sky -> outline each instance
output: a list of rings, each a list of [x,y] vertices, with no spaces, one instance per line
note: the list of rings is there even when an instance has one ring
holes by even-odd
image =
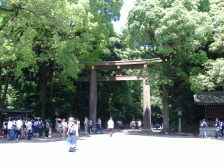
[[[136,0],[124,0],[124,3],[122,7],[120,12],[121,16],[119,21],[113,22],[113,24],[115,32],[120,33],[121,33],[122,29],[122,27],[126,24],[128,16],[128,12],[133,8]]]

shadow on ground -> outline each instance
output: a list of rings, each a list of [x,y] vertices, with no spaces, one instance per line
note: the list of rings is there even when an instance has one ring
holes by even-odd
[[[19,143],[47,143],[54,142],[67,141],[67,136],[66,138],[62,138],[59,134],[54,133],[53,135],[52,133],[52,137],[32,137],[32,139],[30,140],[24,139],[20,139],[18,142],[16,139],[12,140],[8,140],[2,137],[0,137],[0,144],[7,144],[16,143],[14,144]],[[86,136],[82,133],[81,133],[78,138],[78,140],[84,140],[87,138],[85,137],[89,137],[91,136]]]
[[[199,138],[198,134],[196,133],[183,133],[171,132],[167,134],[164,133],[160,130],[156,130],[152,129],[154,130],[140,129],[135,129],[133,130],[123,130],[124,133],[128,135],[132,135],[145,136],[155,136],[159,137],[174,138]]]

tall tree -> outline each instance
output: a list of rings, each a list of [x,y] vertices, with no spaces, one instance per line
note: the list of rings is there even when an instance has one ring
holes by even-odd
[[[91,1],[87,0],[64,0],[60,1],[54,0],[9,0],[7,1],[3,1],[0,7],[0,39],[1,37],[0,45],[2,48],[0,52],[0,58],[3,59],[4,64],[14,64],[14,70],[17,76],[21,75],[23,69],[31,66],[40,73],[40,81],[39,79],[40,91],[41,115],[45,117],[45,105],[47,88],[48,82],[52,81],[54,73],[56,72],[71,78],[76,78],[83,66],[78,61],[83,60],[94,62],[98,60],[98,55],[104,48],[111,32],[111,19],[117,19],[119,16],[119,11],[123,0],[106,1],[104,0],[95,0]]]
[[[192,0],[169,0],[165,1],[159,0],[138,0],[135,7],[130,11],[127,28],[127,39],[134,48],[139,50],[142,54],[142,57],[153,58],[161,58],[163,62],[159,64],[155,65],[153,69],[148,70],[150,82],[156,84],[160,89],[160,94],[163,105],[163,117],[164,131],[169,132],[169,101],[170,97],[169,92],[169,87],[174,85],[174,81],[178,79],[184,80],[188,78],[187,74],[189,66],[193,64],[200,64],[206,60],[206,53],[205,53],[199,49],[207,42],[207,38],[211,33],[211,20],[207,13],[197,11],[199,3]]]

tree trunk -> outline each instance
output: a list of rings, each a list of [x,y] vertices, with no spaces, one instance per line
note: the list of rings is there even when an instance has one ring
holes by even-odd
[[[41,71],[40,69],[41,75],[41,79],[40,83],[41,82],[40,92],[40,96],[41,112],[41,116],[44,120],[45,118],[45,113],[46,99],[47,85],[47,81],[46,68],[43,63],[41,66]]]
[[[6,99],[7,91],[8,93],[9,78],[9,74],[7,74],[5,78],[5,82],[4,85],[5,83],[3,94],[2,93],[3,92],[0,93],[0,110],[4,108],[4,104]],[[2,114],[0,111],[0,129],[2,129]],[[2,91],[2,85],[0,83],[0,88],[1,86],[0,90]],[[3,95],[1,97],[1,93]]]
[[[8,92],[9,78],[9,74],[7,74],[5,78],[5,82],[4,85],[5,83],[4,90],[2,96],[0,96],[0,109],[3,109],[6,98],[7,92]]]
[[[91,119],[93,123],[93,127],[95,127],[97,114],[97,87],[96,74],[96,70],[91,70],[91,74],[90,89],[90,93],[89,108],[89,119]]]
[[[162,85],[162,96],[163,112],[163,132],[167,134],[170,130],[169,121],[169,109],[168,94],[168,87],[166,85]]]
[[[0,66],[0,99],[1,101],[2,89],[2,68]]]

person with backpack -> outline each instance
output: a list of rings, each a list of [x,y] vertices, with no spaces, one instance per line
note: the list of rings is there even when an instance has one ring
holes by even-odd
[[[69,152],[75,152],[76,148],[77,139],[78,133],[78,125],[76,121],[75,121],[73,117],[71,117],[69,118],[68,127],[68,133],[67,131],[68,136],[67,143],[68,141],[69,148]]]

